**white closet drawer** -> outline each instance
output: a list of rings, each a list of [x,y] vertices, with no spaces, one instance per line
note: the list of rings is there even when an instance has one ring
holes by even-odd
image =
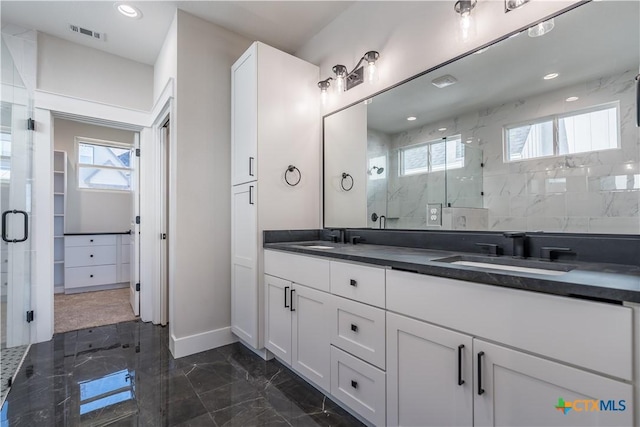
[[[65,247],[90,246],[116,245],[117,241],[117,235],[81,235],[79,236],[65,236]]]
[[[96,265],[116,264],[116,245],[112,246],[79,247],[67,247],[65,250],[65,267],[76,267]]]
[[[385,269],[354,264],[333,261],[330,263],[331,287],[331,293],[361,302],[383,308],[385,308]]]
[[[116,267],[115,265],[105,265],[101,266],[78,267],[65,269],[65,288],[78,288],[99,285],[116,283],[117,276]]]
[[[122,244],[120,247],[120,262],[123,263],[130,263],[130,256],[131,252],[130,251],[131,245],[127,244]]]
[[[332,328],[331,343],[336,346],[384,370],[385,366],[385,311],[381,309],[342,298],[337,296],[332,296],[333,306],[331,324]]]
[[[385,398],[386,390],[386,373],[332,346],[331,347],[331,394],[376,426],[385,425],[386,417],[386,402]]]

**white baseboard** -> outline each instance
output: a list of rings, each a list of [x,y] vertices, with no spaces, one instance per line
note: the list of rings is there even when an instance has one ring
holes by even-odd
[[[205,332],[184,337],[177,338],[172,334],[170,337],[170,350],[174,358],[178,358],[201,352],[233,343],[239,340],[231,332],[231,327],[227,327],[219,329]]]

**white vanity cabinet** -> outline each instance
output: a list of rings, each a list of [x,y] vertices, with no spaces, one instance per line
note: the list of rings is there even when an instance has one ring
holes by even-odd
[[[263,241],[263,230],[300,229],[314,229],[320,226],[320,120],[319,112],[318,67],[257,41],[238,59],[231,69],[232,87],[231,181],[232,187],[232,233],[231,322],[232,330],[242,341],[256,349],[264,347]],[[287,84],[274,84],[285,76]],[[289,165],[297,168],[288,172]],[[287,185],[285,173],[289,182],[296,185]]]

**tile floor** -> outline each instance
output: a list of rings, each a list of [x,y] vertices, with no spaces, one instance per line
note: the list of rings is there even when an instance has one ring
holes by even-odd
[[[265,362],[238,343],[179,359],[173,359],[168,349],[168,329],[139,321],[134,321],[54,335],[52,341],[32,345],[3,407],[0,418],[2,427],[35,426],[268,426],[355,426],[361,423],[275,360]]]

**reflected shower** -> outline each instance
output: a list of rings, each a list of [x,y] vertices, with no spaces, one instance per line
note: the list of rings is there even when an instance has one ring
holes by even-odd
[[[376,170],[376,173],[379,175],[383,173],[384,171],[384,167],[380,167],[374,166],[368,171],[369,176],[373,174],[373,170]]]

